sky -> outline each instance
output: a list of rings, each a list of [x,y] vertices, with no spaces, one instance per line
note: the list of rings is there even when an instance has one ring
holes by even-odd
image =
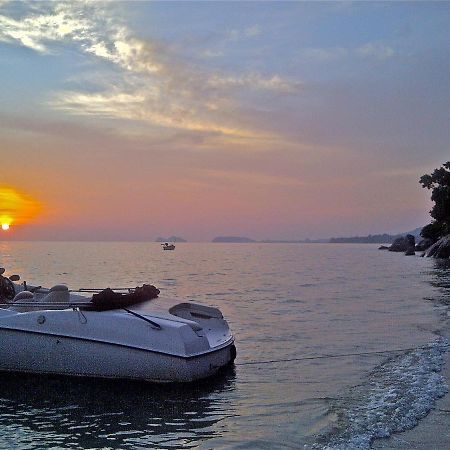
[[[231,235],[263,239],[301,239],[403,232],[429,223],[430,193],[422,188],[417,179],[450,159],[450,2],[98,2],[17,2],[0,0],[0,216],[9,217],[10,229],[0,233],[0,239],[147,240],[174,235],[193,241],[208,241],[216,236]],[[12,207],[5,206],[10,192],[21,200]]]

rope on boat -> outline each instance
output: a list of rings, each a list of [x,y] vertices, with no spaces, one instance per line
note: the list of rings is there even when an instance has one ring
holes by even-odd
[[[81,288],[77,289],[70,289],[67,291],[72,292],[88,292],[86,293],[93,292],[100,292],[104,290],[106,288]],[[114,291],[126,291],[130,292],[135,290],[137,288],[135,287],[115,287],[111,288],[108,288]]]
[[[71,303],[65,302],[14,302],[0,302],[0,308],[4,307],[9,308],[7,307],[18,306],[29,307],[33,308],[40,309],[44,306],[55,306],[66,307],[66,309],[71,308],[76,308],[85,306],[92,306],[92,302],[75,302]]]
[[[332,355],[328,354],[312,356],[308,356],[295,358],[287,358],[267,360],[252,361],[242,362],[237,362],[233,363],[237,366],[246,365],[255,365],[272,364],[286,362],[294,362],[299,361],[314,360],[334,358],[339,358],[355,356],[365,356],[386,354],[393,353],[398,353],[419,350],[429,350],[437,347],[437,345],[424,345],[424,346],[396,349],[385,350],[375,351],[359,352],[339,354]],[[438,344],[439,348],[449,348],[450,344]]]

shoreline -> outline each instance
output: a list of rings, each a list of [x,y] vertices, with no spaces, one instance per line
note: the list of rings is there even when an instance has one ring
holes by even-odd
[[[373,441],[370,448],[378,450],[442,450],[450,447],[450,390],[443,396],[436,400],[435,406],[430,411],[414,428],[393,434],[387,438],[378,438]],[[443,376],[445,382],[450,389],[450,348],[444,355],[444,364],[439,374]],[[450,330],[447,325],[442,335],[446,338],[450,340]]]

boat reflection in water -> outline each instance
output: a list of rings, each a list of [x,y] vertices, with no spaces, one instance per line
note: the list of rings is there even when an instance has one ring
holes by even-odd
[[[234,415],[228,395],[217,395],[235,389],[235,378],[234,367],[229,367],[226,371],[200,383],[177,385],[159,385],[140,382],[81,379],[54,376],[46,378],[27,374],[0,374],[1,389],[0,394],[0,448],[32,449],[53,448],[154,448],[195,447],[201,443],[207,445],[208,440],[222,435],[224,430],[217,425],[222,419]]]

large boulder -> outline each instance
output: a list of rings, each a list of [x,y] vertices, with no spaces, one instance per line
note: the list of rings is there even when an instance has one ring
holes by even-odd
[[[389,251],[396,252],[406,252],[411,250],[411,247],[413,251],[414,250],[415,244],[415,237],[412,235],[408,234],[408,235],[400,237],[395,239],[391,246],[389,247]]]
[[[426,250],[425,255],[427,257],[442,258],[446,258],[446,259],[450,258],[450,234],[445,236],[440,239],[434,244]]]
[[[433,245],[434,241],[428,238],[423,238],[417,243],[415,247],[416,251],[424,251],[426,250]]]

